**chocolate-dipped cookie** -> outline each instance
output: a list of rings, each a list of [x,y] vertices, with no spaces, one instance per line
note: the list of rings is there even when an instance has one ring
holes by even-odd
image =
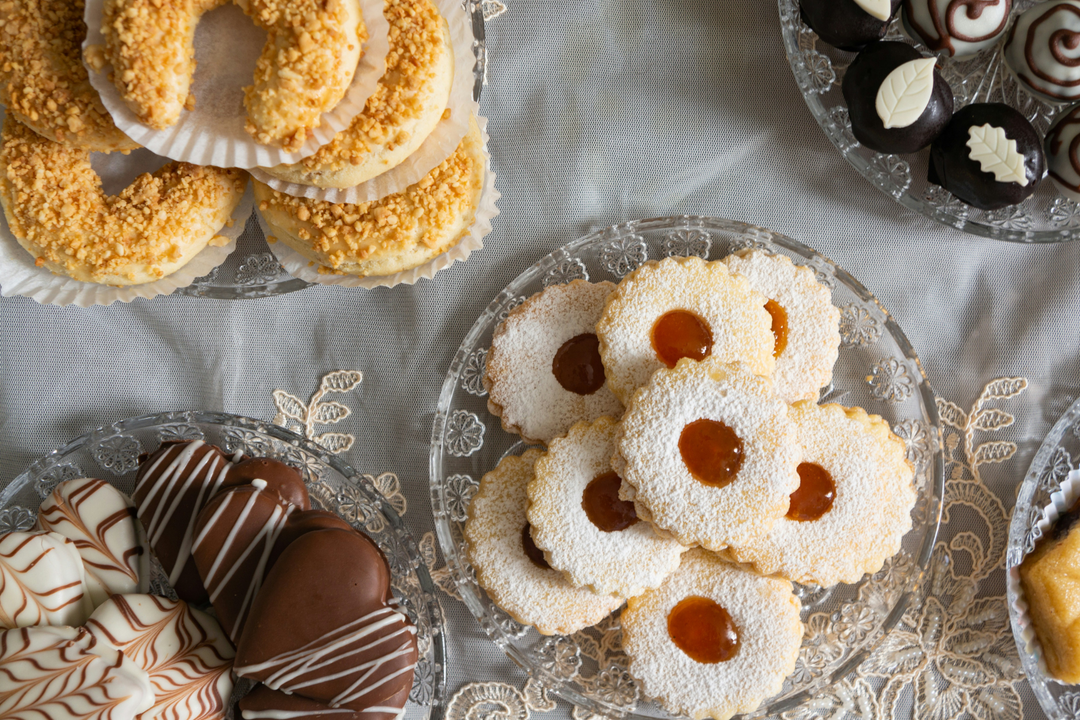
[[[1004,46],[1004,59],[1024,88],[1036,95],[1055,102],[1069,102],[1080,98],[1080,51],[1077,40],[1080,35],[1080,0],[1056,0],[1036,4],[1018,17],[1009,31]]]
[[[850,65],[843,79],[842,90],[848,107],[853,133],[858,141],[873,150],[886,153],[908,153],[915,152],[930,144],[948,124],[953,112],[953,96],[950,88],[937,71],[935,58],[926,58],[912,46],[902,42],[882,41],[869,44]]]
[[[302,535],[318,530],[331,529],[337,529],[352,532],[357,532],[349,523],[333,513],[315,509],[308,510],[298,510],[291,513],[273,548],[267,566],[267,572],[276,562],[285,548]]]
[[[801,0],[800,7],[803,20],[822,40],[839,49],[857,51],[869,43],[884,37],[891,18],[900,6],[901,0]]]
[[[301,510],[310,510],[310,500],[302,477],[296,469],[280,461],[269,458],[256,457],[243,459],[230,468],[224,486],[234,487],[248,483],[253,480],[258,479],[265,481],[267,490],[277,494],[283,500]]]
[[[272,690],[260,683],[238,703],[244,720],[255,720],[285,718],[317,718],[328,714],[334,720],[400,720],[404,715],[404,706],[407,701],[411,688],[405,688],[392,697],[382,701],[377,705],[358,711],[351,711],[345,708],[332,709],[329,705],[294,694],[290,695],[278,690]]]
[[[902,19],[905,29],[911,36],[920,40],[933,52],[943,52],[950,56],[959,58],[973,55],[993,45],[1007,26],[1012,3],[1011,0],[903,0]]]
[[[1033,193],[1048,170],[1040,136],[1023,115],[1009,106],[998,103],[975,103],[957,111],[946,128],[931,145],[928,181],[940,185],[963,201],[979,209],[992,210],[1021,202]]]
[[[1057,119],[1046,135],[1044,148],[1048,159],[1049,175],[1059,193],[1071,200],[1080,202],[1080,104],[1071,108],[1063,115]]]

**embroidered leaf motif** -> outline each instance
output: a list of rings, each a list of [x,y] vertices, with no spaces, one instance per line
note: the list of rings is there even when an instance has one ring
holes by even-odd
[[[1002,399],[1014,397],[1024,391],[1027,387],[1028,383],[1026,379],[1022,377],[1015,377],[1011,378],[999,378],[987,384],[982,394],[982,399],[995,398],[1000,398]]]
[[[1015,419],[1011,414],[992,408],[979,411],[976,415],[974,425],[975,429],[986,431],[993,431],[1011,425]]]
[[[872,16],[883,21],[888,20],[891,15],[891,3],[887,0],[856,0],[856,3],[865,11]]]
[[[875,102],[876,111],[885,128],[901,128],[910,126],[921,116],[930,101],[934,83],[935,58],[922,58],[904,63],[893,70],[885,79],[878,90]]]
[[[1025,187],[1028,183],[1023,155],[1017,151],[1017,141],[1008,139],[1004,129],[987,124],[969,127],[969,138],[966,144],[970,149],[969,158],[979,163],[982,171],[993,174],[997,182],[1013,182]]]
[[[347,407],[339,403],[331,401],[324,401],[315,406],[314,417],[315,422],[326,424],[331,424],[336,423],[347,417],[351,414],[351,410]]]
[[[330,452],[335,454],[339,454],[348,450],[352,445],[354,441],[354,437],[347,434],[327,432],[320,435],[314,438],[315,442]]]
[[[320,389],[326,392],[344,393],[353,389],[362,381],[363,375],[357,371],[341,370],[329,373],[322,378]]]
[[[965,429],[967,422],[967,415],[962,409],[953,403],[937,397],[937,408],[942,421],[946,424],[961,430]]]
[[[979,446],[976,450],[972,465],[978,465],[984,463],[1000,463],[1012,457],[1016,450],[1016,445],[1012,443],[1006,442],[995,441],[985,443]]]
[[[418,547],[421,558],[429,572],[434,570],[437,562],[437,557],[436,542],[434,533],[430,531],[422,536],[418,544]]]
[[[280,412],[287,417],[303,422],[306,410],[306,406],[301,400],[282,390],[274,390],[272,394],[276,406]]]

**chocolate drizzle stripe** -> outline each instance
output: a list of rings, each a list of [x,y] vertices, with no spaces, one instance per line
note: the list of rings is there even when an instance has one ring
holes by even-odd
[[[1066,79],[1054,77],[1038,66],[1033,55],[1033,49],[1037,43],[1036,34],[1040,25],[1048,21],[1054,13],[1061,11],[1080,17],[1080,8],[1063,3],[1053,5],[1031,22],[1027,30],[1023,48],[1025,61],[1032,73],[1043,81],[1062,88],[1074,87],[1080,84],[1080,79],[1070,81]],[[1076,31],[1056,30],[1045,43],[1051,54],[1056,61],[1066,67],[1075,67],[1080,65],[1080,58],[1071,58],[1062,54],[1057,47],[1057,39],[1062,32],[1072,36],[1077,36]],[[1026,82],[1042,92],[1052,97],[1064,99],[1066,97],[1031,81],[1025,74],[1018,71],[1017,74]]]
[[[311,716],[337,714],[356,714],[355,711],[345,708],[328,708],[324,710],[287,711],[279,710],[244,710],[240,713],[245,720],[291,720],[295,718],[303,718]],[[373,708],[363,712],[369,712]],[[405,710],[401,710],[402,716]]]
[[[997,6],[1005,0],[951,0],[946,11],[946,26],[948,34],[952,39],[974,43],[982,42],[995,36],[1001,32],[1008,20],[1008,13],[1003,13],[1000,23],[990,32],[981,36],[968,36],[959,31],[954,18],[961,8],[967,8],[966,14],[969,19],[977,20],[986,8]]]

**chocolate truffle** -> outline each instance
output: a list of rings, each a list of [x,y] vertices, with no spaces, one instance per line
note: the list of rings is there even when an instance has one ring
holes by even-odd
[[[1058,191],[1065,197],[1080,203],[1080,105],[1075,105],[1057,119],[1047,134],[1044,147],[1048,159],[1049,175]]]
[[[1009,32],[1004,47],[1005,61],[1025,89],[1054,102],[1067,102],[1080,98],[1080,0],[1057,0],[1037,4],[1019,16]]]
[[[1011,7],[1011,0],[903,0],[902,19],[905,29],[912,37],[920,40],[933,52],[943,52],[950,56],[960,58],[973,55],[994,44],[1007,26]]]
[[[975,103],[957,111],[948,125],[931,146],[928,180],[943,187],[958,198],[979,209],[992,210],[1018,203],[1030,196],[1046,173],[1046,160],[1039,135],[1023,115],[1009,106],[998,103]]]
[[[856,51],[873,41],[883,38],[891,18],[899,7],[901,0],[801,0],[800,6],[803,20],[824,41],[840,49]]]
[[[915,152],[930,144],[948,124],[953,112],[953,96],[950,88],[937,71],[935,59],[925,57],[913,47],[902,42],[880,41],[867,46],[850,65],[843,79],[842,90],[847,103],[854,136],[860,143],[873,150],[886,153],[908,153]]]

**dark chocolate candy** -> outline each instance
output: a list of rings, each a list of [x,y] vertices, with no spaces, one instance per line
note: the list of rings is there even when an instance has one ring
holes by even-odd
[[[868,13],[854,0],[801,0],[800,7],[803,20],[822,40],[839,49],[857,51],[869,43],[884,38],[890,20],[881,20]],[[890,0],[891,18],[900,6],[901,0]]]
[[[302,510],[310,509],[309,497],[302,477],[298,471],[285,463],[269,458],[246,458],[230,468],[225,484],[228,488],[245,484],[257,478],[266,481],[268,490],[277,494],[284,500]]]

